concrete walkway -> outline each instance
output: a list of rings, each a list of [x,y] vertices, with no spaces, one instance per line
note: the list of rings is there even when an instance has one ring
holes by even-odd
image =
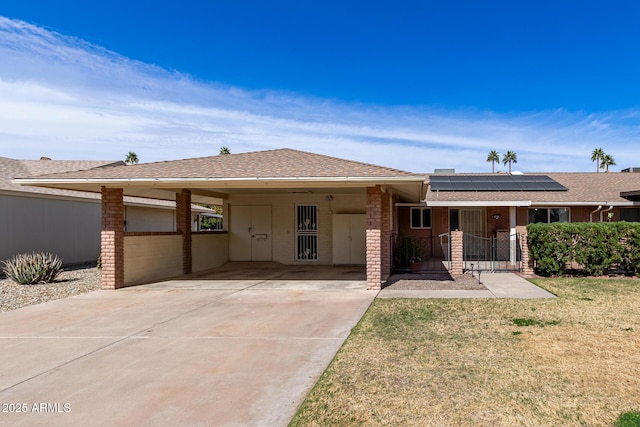
[[[112,291],[99,291],[7,312],[0,314],[0,402],[13,405],[0,415],[1,425],[100,426],[200,426],[285,426],[378,293],[366,290],[365,280],[299,279],[314,273],[300,270],[266,280],[245,275],[219,280],[201,276]],[[360,272],[331,270],[344,278],[357,278]]]
[[[547,291],[535,285],[518,275],[513,273],[487,273],[481,273],[480,279],[487,290],[404,290],[384,289],[380,291],[378,298],[497,298],[530,299],[555,298],[555,296]]]

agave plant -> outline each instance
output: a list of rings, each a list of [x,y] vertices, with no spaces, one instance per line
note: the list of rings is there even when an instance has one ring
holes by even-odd
[[[50,253],[36,252],[17,255],[10,259],[2,262],[3,266],[3,271],[8,278],[17,283],[27,285],[53,282],[62,270],[62,260],[58,257]]]

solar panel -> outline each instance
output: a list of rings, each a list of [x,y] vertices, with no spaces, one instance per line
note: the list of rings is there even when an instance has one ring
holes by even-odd
[[[545,175],[484,175],[480,176],[468,175],[436,175],[430,177],[430,185],[432,191],[567,191],[567,188],[563,186],[551,178]]]

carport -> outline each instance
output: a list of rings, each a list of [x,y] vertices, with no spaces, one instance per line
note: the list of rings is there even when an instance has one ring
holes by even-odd
[[[14,181],[20,184],[98,192],[102,193],[102,246],[103,288],[112,289],[211,270],[230,261],[275,262],[283,265],[306,266],[338,266],[361,265],[366,267],[366,281],[368,289],[379,289],[391,270],[391,234],[397,227],[393,214],[396,202],[417,203],[423,198],[425,176],[389,168],[288,149],[275,150],[104,168],[38,177],[25,177]],[[176,233],[128,233],[123,230],[123,199],[125,195],[172,200],[176,203]],[[222,205],[224,218],[222,232],[194,232],[188,209],[191,203]]]

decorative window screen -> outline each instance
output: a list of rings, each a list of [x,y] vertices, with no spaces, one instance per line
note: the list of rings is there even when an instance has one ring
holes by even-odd
[[[296,260],[301,261],[314,261],[318,260],[318,210],[316,205],[296,205]]]

